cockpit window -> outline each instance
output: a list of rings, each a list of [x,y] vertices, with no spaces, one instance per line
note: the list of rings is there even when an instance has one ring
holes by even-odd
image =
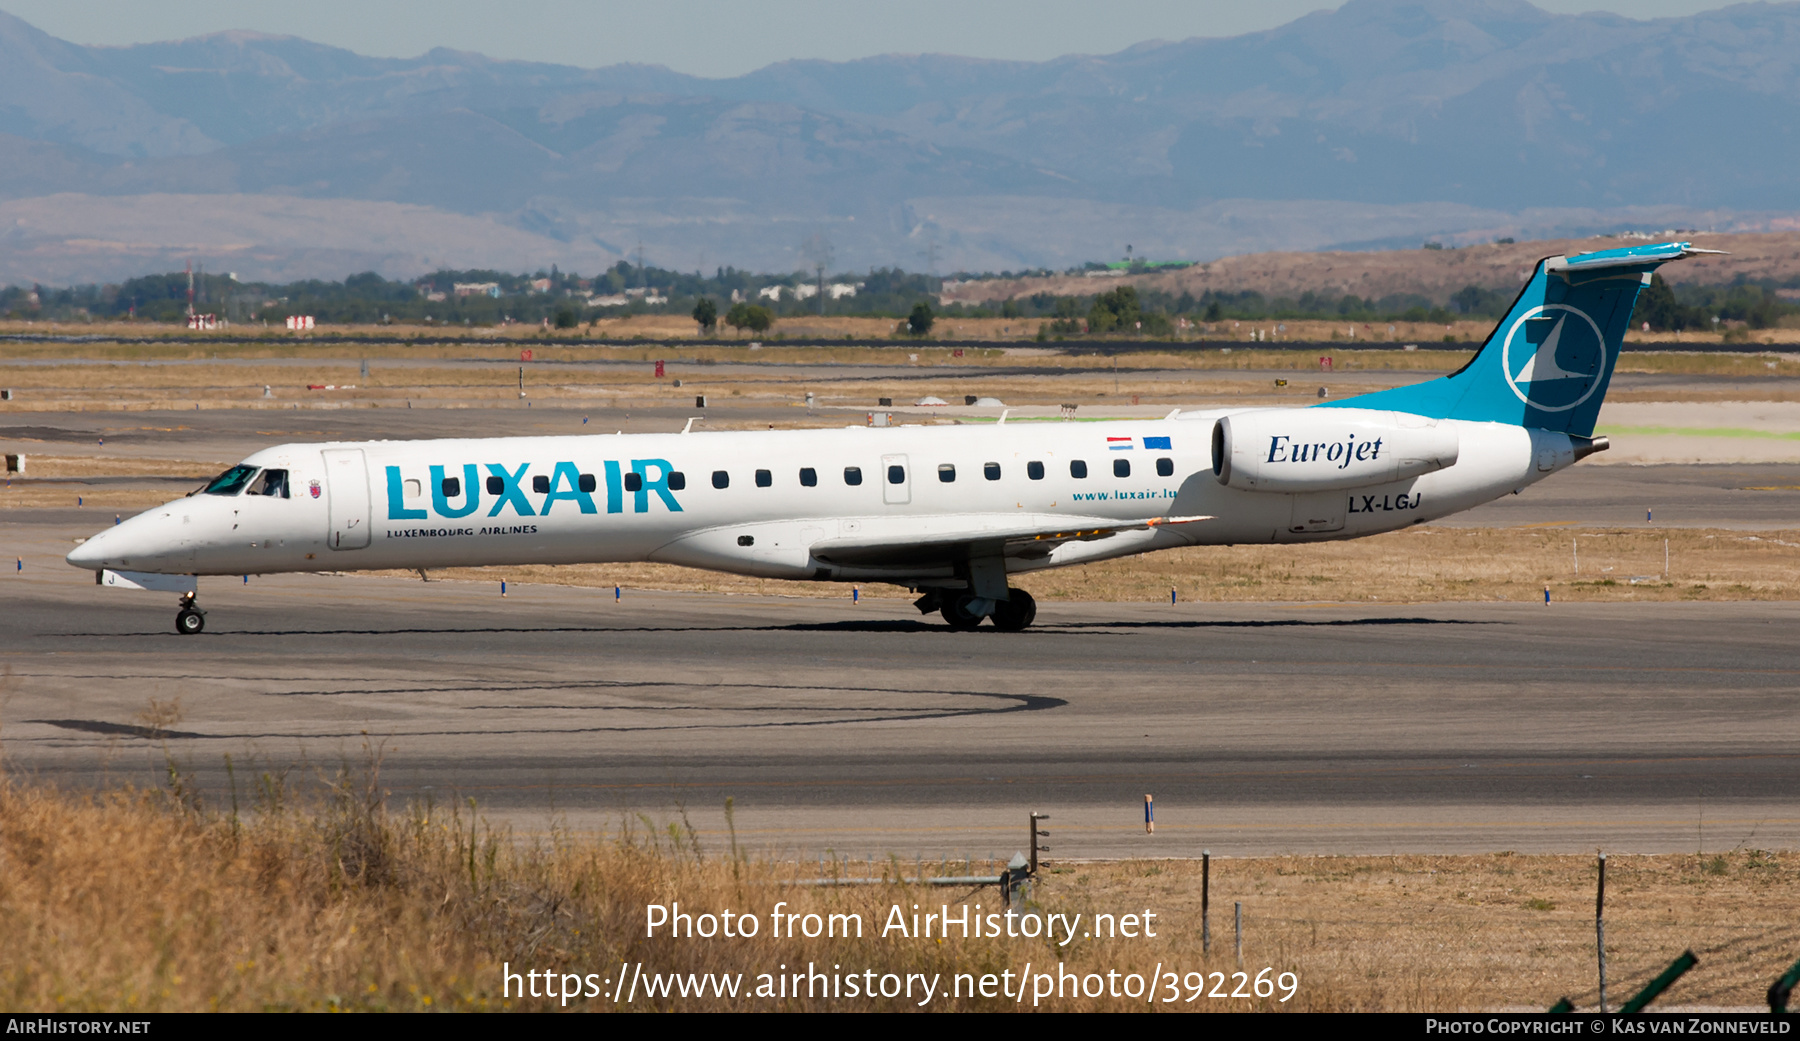
[[[229,469],[212,480],[202,491],[206,494],[232,496],[240,493],[258,471],[258,467],[241,464]]]
[[[289,497],[288,471],[284,469],[270,468],[264,470],[259,479],[253,482],[247,493],[285,499]],[[454,482],[454,478],[446,479],[446,484]]]

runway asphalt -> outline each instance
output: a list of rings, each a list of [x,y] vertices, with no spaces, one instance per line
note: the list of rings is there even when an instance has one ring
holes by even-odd
[[[488,585],[299,575],[203,586],[209,630],[196,638],[172,633],[172,596],[111,591],[36,559],[6,579],[0,734],[9,774],[65,785],[164,785],[171,762],[217,806],[229,805],[228,753],[244,806],[260,772],[284,775],[297,791],[380,755],[380,783],[395,803],[468,800],[523,834],[689,821],[713,849],[729,842],[723,806],[731,798],[738,842],[781,855],[1003,860],[1022,845],[1027,812],[1051,813],[1053,857],[1489,851],[1670,851],[1800,847],[1800,658],[1792,648],[1800,603],[1307,605],[1046,604],[1028,633],[953,633],[898,600],[837,601],[629,592],[621,603],[596,590],[515,586],[504,600]],[[152,704],[179,699],[179,715],[154,730]],[[1157,833],[1144,834],[1144,795],[1155,795]]]

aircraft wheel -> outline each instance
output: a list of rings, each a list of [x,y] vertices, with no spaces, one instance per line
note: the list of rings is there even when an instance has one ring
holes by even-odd
[[[982,620],[982,616],[974,614],[966,607],[972,596],[962,596],[952,600],[946,601],[941,610],[942,617],[953,630],[963,631],[972,630],[978,627]]]
[[[1020,631],[1031,625],[1035,618],[1036,606],[1034,598],[1024,590],[1010,589],[1008,600],[997,602],[992,616],[995,627],[1003,631],[1014,632]]]
[[[184,608],[178,612],[176,623],[177,632],[184,635],[198,634],[204,630],[204,615],[195,608]]]

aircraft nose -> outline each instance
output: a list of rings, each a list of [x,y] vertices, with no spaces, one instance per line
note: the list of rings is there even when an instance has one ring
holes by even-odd
[[[94,570],[100,570],[106,557],[104,543],[112,531],[102,531],[81,543],[65,557],[65,561],[72,566]]]
[[[154,515],[147,513],[126,519],[123,523],[98,532],[66,555],[65,561],[73,566],[97,571],[107,567],[129,566],[132,561],[146,562],[159,554],[158,521]]]

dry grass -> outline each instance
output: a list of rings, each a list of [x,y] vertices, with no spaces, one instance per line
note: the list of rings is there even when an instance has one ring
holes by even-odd
[[[179,497],[187,490],[165,485],[92,485],[76,482],[13,481],[0,486],[0,511],[23,509],[57,509],[73,507],[96,510],[95,525],[110,522],[110,516],[101,516],[106,510],[116,514],[145,510]]]
[[[1198,406],[1212,404],[1309,405],[1322,385],[1341,397],[1412,381],[1408,378],[1343,381],[1348,373],[1429,375],[1450,370],[1467,359],[1461,352],[1364,351],[1333,354],[1334,370],[1322,372],[1314,355],[1272,351],[1205,352],[1187,355],[1142,354],[1121,359],[1117,373],[1102,359],[1058,355],[954,362],[923,357],[916,363],[872,356],[876,352],[862,348],[825,351],[857,356],[848,360],[754,358],[768,367],[719,369],[710,358],[669,359],[668,378],[657,380],[650,364],[595,366],[532,363],[524,372],[530,402],[541,407],[611,409],[687,406],[697,393],[710,395],[715,405],[800,407],[809,392],[824,407],[874,408],[881,397],[904,406],[928,394],[958,403],[965,394],[993,396],[1015,406],[1053,406],[1072,401],[1098,416],[1125,404]],[[16,395],[0,412],[127,410],[406,408],[415,407],[524,407],[514,364],[392,365],[373,358],[369,377],[363,378],[354,360],[310,359],[303,365],[226,364],[203,361],[180,365],[105,363],[15,367],[3,376]],[[1625,371],[1767,380],[1768,390],[1669,387],[1616,394],[1620,400],[1782,399],[1793,395],[1778,379],[1794,376],[1800,362],[1762,356],[1674,353],[1630,356]],[[1270,373],[1281,373],[1288,386],[1277,386]]]
[[[894,880],[914,867],[888,862],[883,885],[823,889],[790,881],[818,870],[703,841],[681,821],[626,820],[607,837],[559,831],[527,843],[486,825],[471,807],[387,809],[375,771],[337,770],[299,801],[283,775],[240,773],[231,805],[202,809],[172,768],[170,790],[71,794],[10,783],[0,789],[0,1003],[13,1010],[544,1009],[558,1002],[504,996],[501,967],[596,975],[610,984],[626,961],[652,972],[746,973],[746,992],[779,966],[842,966],[845,972],[953,974],[1010,972],[1149,973],[1156,964],[1181,973],[1232,972],[1231,903],[1245,903],[1244,967],[1297,973],[1293,1000],[1204,998],[1176,1008],[1417,1011],[1547,1006],[1562,994],[1593,1003],[1590,857],[1514,856],[1218,859],[1213,868],[1211,954],[1201,950],[1197,862],[1052,863],[1032,893],[1040,913],[1156,912],[1157,938],[1077,938],[1066,946],[1028,938],[914,939],[879,935],[892,906],[978,903],[993,911],[994,890],[924,889]],[[1685,947],[1701,961],[1662,1003],[1754,1006],[1800,942],[1791,909],[1800,877],[1793,854],[1735,851],[1708,856],[1615,857],[1609,872],[1609,940],[1614,994],[1628,993]],[[641,988],[634,1004],[582,998],[569,1008],[833,1010],[916,1007],[907,999],[647,998]],[[645,906],[675,902],[693,914],[730,909],[759,917],[755,939],[645,938]],[[778,900],[792,913],[861,914],[866,938],[774,939],[767,921]],[[1144,1008],[1141,1000],[1067,997],[1045,1003],[1055,1009]],[[1017,1009],[1011,1001],[939,995],[932,1009]]]
[[[1800,531],[1756,532],[1690,529],[1605,530],[1569,527],[1463,529],[1426,526],[1351,541],[1290,546],[1197,547],[1016,576],[1013,582],[1043,601],[1167,601],[1172,586],[1183,602],[1431,602],[1485,600],[1539,601],[1547,584],[1555,601],[1779,600],[1792,598],[1800,587]],[[432,579],[693,591],[848,598],[845,584],[755,579],[659,564],[592,564],[431,570]],[[861,589],[864,596],[912,597],[899,587],[876,585]],[[1663,578],[1664,539],[1669,541],[1670,576]],[[1575,572],[1577,542],[1581,571]]]
[[[69,456],[28,454],[28,471],[20,479],[103,477],[171,476],[202,478],[211,476],[213,472],[208,465],[190,460],[123,456]]]

